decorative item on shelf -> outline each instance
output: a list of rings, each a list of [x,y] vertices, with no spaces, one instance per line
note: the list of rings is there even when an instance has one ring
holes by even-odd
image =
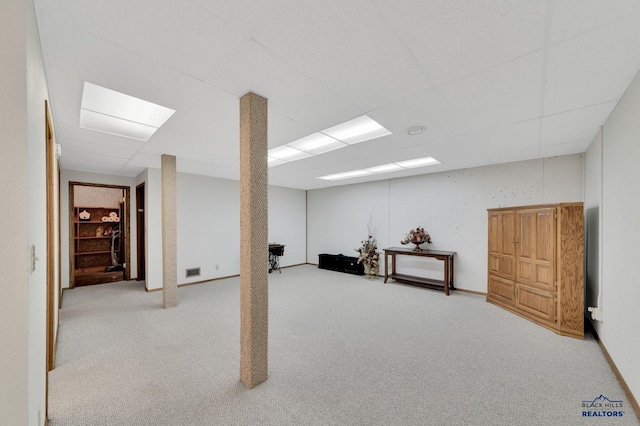
[[[100,237],[103,236],[103,228],[102,226],[98,226],[96,229],[96,237]]]
[[[89,221],[91,217],[91,214],[85,210],[79,213],[79,219],[83,221]]]
[[[365,274],[366,278],[372,278],[378,275],[379,269],[379,256],[380,252],[377,251],[377,242],[374,236],[375,232],[371,225],[371,220],[368,225],[368,238],[362,241],[361,242],[361,246],[354,250],[360,254],[356,263],[362,263],[364,266]]]
[[[424,230],[421,226],[411,230],[410,231],[401,242],[402,246],[411,243],[415,245],[414,251],[421,251],[420,245],[425,243],[429,244],[433,243],[429,234],[429,233]]]

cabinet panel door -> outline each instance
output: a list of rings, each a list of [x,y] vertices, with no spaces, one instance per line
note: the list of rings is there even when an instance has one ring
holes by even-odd
[[[554,293],[529,286],[523,285],[516,283],[516,295],[515,305],[522,311],[550,323],[555,323],[555,314],[556,310]]]
[[[489,212],[489,247],[488,266],[489,272],[503,277],[513,279],[515,276],[515,267],[514,259],[515,249],[514,238],[515,214],[512,210],[502,212]]]
[[[552,267],[555,255],[555,208],[546,208],[545,209],[525,210],[516,213],[516,254],[517,258],[516,273],[516,281],[548,290],[554,290],[554,272]]]
[[[514,285],[513,281],[508,280],[498,277],[489,274],[488,289],[488,298],[493,299],[501,303],[512,305],[514,304]]]

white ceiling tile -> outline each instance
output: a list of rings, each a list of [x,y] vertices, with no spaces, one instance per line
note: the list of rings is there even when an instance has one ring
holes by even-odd
[[[636,0],[564,0],[553,2],[553,15],[550,27],[549,41],[553,44],[575,36],[581,33],[623,17],[640,11],[640,3]]]
[[[583,150],[640,67],[640,25],[637,1],[570,0],[541,2],[477,0],[361,0],[314,3],[289,0],[185,0],[86,2],[34,0],[57,141],[62,145],[62,168],[136,177],[144,168],[160,168],[160,154],[176,154],[181,171],[228,179],[239,179],[239,96],[250,90],[269,98],[269,147],[278,146],[368,113],[394,134],[340,150],[270,169],[270,184],[303,189],[317,188],[578,152]],[[146,143],[78,128],[82,84],[86,81],[175,109],[175,115]],[[430,155],[444,163],[434,166],[339,182],[319,181],[319,175]],[[407,127],[424,125],[424,134],[407,136]]]
[[[442,163],[442,168],[451,169],[461,168],[490,163],[482,148],[480,143],[476,138],[469,134],[464,134],[452,137],[437,143],[430,142],[422,145],[416,146],[424,155],[431,156]]]
[[[536,148],[534,149],[527,149],[519,151],[513,151],[495,152],[488,156],[492,164],[498,164],[514,162],[529,160],[533,159],[540,158],[540,148]]]
[[[599,129],[604,123],[616,105],[615,101],[601,104],[570,111],[549,116],[542,118],[542,131],[541,142],[542,146],[560,144],[580,140],[593,140]]]
[[[410,96],[429,88],[431,84],[413,57],[385,20],[367,0],[316,2],[301,2],[294,0],[284,0],[276,6],[277,17],[258,31],[255,37],[256,41],[300,70],[336,93],[341,95],[364,111],[372,110],[390,102]]]
[[[404,138],[412,144],[426,136],[433,137],[437,136],[448,137],[466,133],[465,128],[450,106],[442,96],[440,92],[432,89],[388,105],[367,114],[396,135]],[[425,127],[424,136],[420,135],[414,137],[407,134],[407,129],[416,125]]]
[[[373,0],[434,82],[438,84],[454,80],[514,59],[542,47],[544,34],[545,2],[524,0],[503,1],[487,0],[474,1],[462,0],[409,0],[401,2],[394,0]]]
[[[126,165],[128,159],[113,157],[108,155],[92,154],[88,153],[66,152],[60,157],[61,169],[66,169],[105,174],[118,174],[122,168]],[[113,173],[114,169],[118,171],[118,173]]]
[[[442,86],[441,90],[451,106],[469,130],[474,130],[495,127],[528,120],[538,116],[540,109],[542,53],[538,52]]]
[[[196,2],[206,9],[212,14],[246,36],[252,37],[256,27],[259,27],[268,17],[270,12],[278,4],[280,0],[198,0]]]
[[[133,2],[122,0],[114,0],[107,2],[77,2],[70,0],[54,2],[44,10],[69,25],[77,27],[87,32],[109,40],[114,44],[140,55],[196,78],[202,81],[218,66],[227,60],[246,38],[207,10],[194,2],[183,0],[141,0]],[[215,51],[216,55],[202,54],[209,51]]]
[[[541,150],[541,157],[549,157],[567,155],[573,154],[582,153],[586,152],[593,140],[594,139],[588,139],[566,143],[554,145],[543,146]]]
[[[544,109],[544,115],[549,115],[618,99],[636,74],[640,65],[640,14],[635,14],[610,24],[602,26],[562,43],[549,47]]]
[[[497,154],[512,151],[534,150],[540,148],[540,120],[536,119],[501,127],[474,132],[474,136],[484,151],[490,158]]]
[[[207,80],[207,84],[222,88],[240,97],[250,91],[268,99],[269,110],[282,115],[309,128],[309,133],[299,135],[298,138],[337,124],[345,120],[345,117],[356,117],[364,112],[309,77],[301,73],[294,67],[254,41],[247,42],[236,56],[217,71]]]

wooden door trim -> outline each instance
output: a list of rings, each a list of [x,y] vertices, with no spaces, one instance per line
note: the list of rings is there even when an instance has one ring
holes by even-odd
[[[74,276],[75,264],[75,240],[73,236],[75,232],[74,207],[74,186],[82,186],[121,189],[125,194],[125,204],[123,208],[126,213],[124,231],[124,238],[126,247],[124,261],[125,265],[124,272],[124,280],[130,280],[130,254],[131,250],[130,231],[130,224],[131,220],[130,216],[130,186],[92,183],[75,181],[69,181],[69,204],[68,208],[69,214],[69,251],[70,255],[69,288],[75,288]]]
[[[137,238],[136,242],[137,264],[137,280],[141,280],[146,279],[146,243],[145,238],[146,216],[145,202],[146,194],[146,182],[142,182],[136,186],[136,224]],[[141,188],[143,190],[141,206],[138,194]],[[140,214],[140,209],[142,209],[142,225],[141,227]]]

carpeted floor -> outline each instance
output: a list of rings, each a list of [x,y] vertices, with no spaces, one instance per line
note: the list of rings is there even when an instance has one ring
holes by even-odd
[[[49,425],[513,425],[572,425],[595,424],[636,425],[640,424],[595,340],[589,335],[583,340],[562,337],[486,302],[484,297],[455,291],[448,297],[436,291],[329,271],[305,265],[270,274],[269,380],[250,391],[239,382],[239,277],[180,288],[178,308],[162,310],[162,292],[145,293],[143,283],[125,282],[78,288],[63,293],[56,368],[50,374]],[[622,402],[622,417],[582,418],[582,401],[592,401],[600,395]]]

